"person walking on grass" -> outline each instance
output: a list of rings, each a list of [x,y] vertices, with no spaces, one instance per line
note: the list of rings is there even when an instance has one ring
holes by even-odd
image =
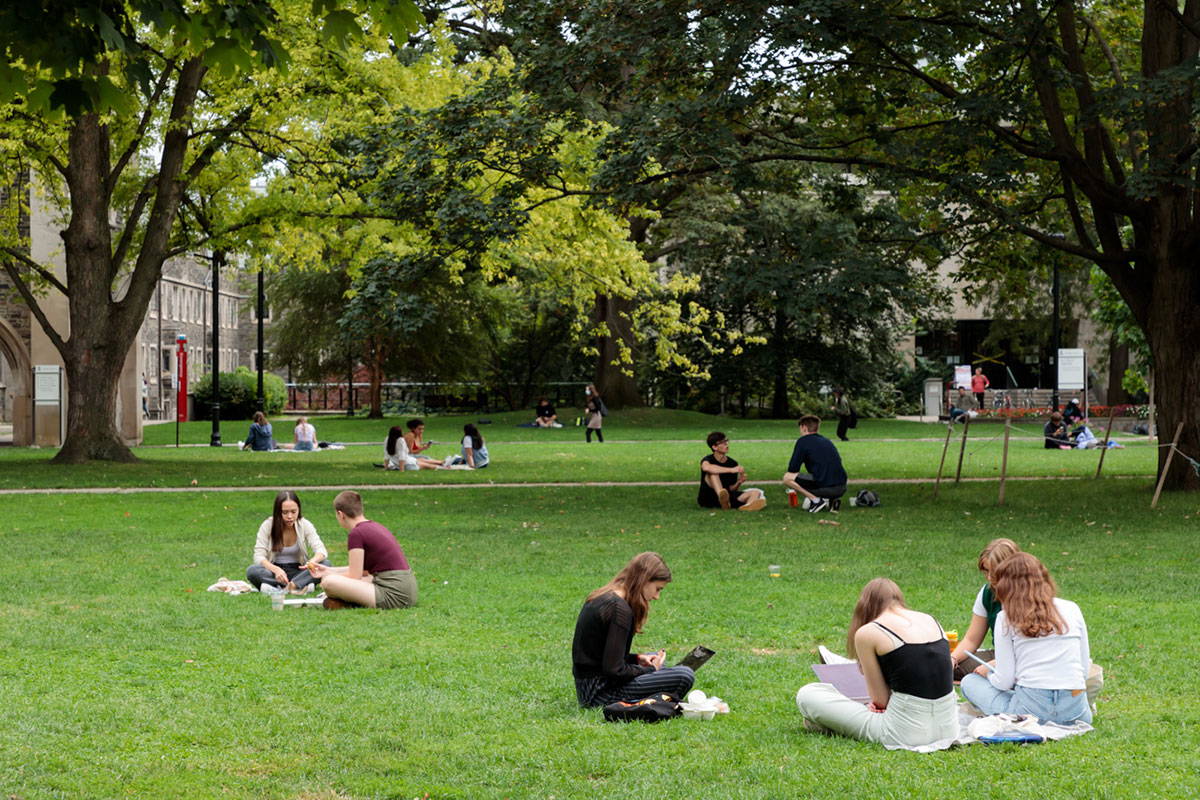
[[[595,433],[598,441],[602,443],[604,441],[602,431],[603,417],[607,416],[607,409],[593,384],[588,384],[585,390],[586,401],[585,405],[587,417],[585,436],[586,441],[590,443],[593,432]]]
[[[309,570],[311,563],[329,565],[325,547],[312,523],[302,515],[300,499],[294,491],[284,490],[278,493],[274,501],[272,516],[263,521],[257,534],[252,563],[246,570],[246,579],[258,591],[264,586],[289,590],[296,594],[306,594],[317,580]]]
[[[849,441],[846,435],[849,428],[854,426],[854,412],[843,387],[834,387],[835,403],[831,408],[839,418],[836,434],[840,441]]]
[[[641,632],[649,611],[649,604],[658,598],[662,590],[671,580],[671,572],[659,554],[645,551],[636,556],[609,582],[589,594],[578,616],[572,647],[572,669],[578,703],[583,708],[601,706],[620,701],[634,701],[659,693],[668,693],[682,699],[694,684],[694,671],[687,666],[664,667],[665,651],[635,654],[630,651],[634,635]]]
[[[827,509],[837,512],[840,507],[840,499],[846,492],[848,478],[836,447],[830,440],[818,434],[820,420],[816,415],[809,414],[801,417],[798,422],[801,433],[797,440],[786,472],[782,479],[785,487],[811,501],[807,511],[814,514]],[[801,468],[807,468],[808,473],[802,474]]]
[[[347,531],[348,567],[309,566],[313,576],[321,581],[326,595],[325,608],[338,609],[358,606],[385,609],[412,607],[417,601],[417,583],[403,551],[392,533],[382,525],[364,517],[362,499],[357,492],[347,490],[337,495],[334,503],[338,524]]]
[[[977,404],[980,409],[984,408],[984,403],[985,391],[990,385],[990,381],[983,373],[982,368],[977,367],[974,374],[971,378],[971,389],[975,396]]]
[[[949,644],[938,622],[930,615],[909,609],[897,584],[882,576],[866,584],[855,607],[847,638],[848,657],[857,659],[867,685],[870,702],[865,705],[842,694],[829,683],[810,683],[797,692],[796,703],[808,728],[880,744],[916,747],[958,736],[957,701],[953,686]]]
[[[746,480],[745,469],[729,456],[730,443],[724,432],[714,431],[705,439],[712,452],[701,460],[701,479],[697,503],[703,508],[739,509],[745,511],[757,511],[766,506],[765,495],[761,489],[753,488],[741,492],[740,488]]]

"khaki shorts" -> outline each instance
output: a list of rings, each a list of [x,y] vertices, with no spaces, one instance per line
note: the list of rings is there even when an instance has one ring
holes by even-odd
[[[386,609],[410,607],[416,604],[418,588],[416,580],[411,570],[392,570],[372,575],[375,591],[376,608]]]

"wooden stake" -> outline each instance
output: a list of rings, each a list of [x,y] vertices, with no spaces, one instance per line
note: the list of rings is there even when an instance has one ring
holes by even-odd
[[[943,471],[944,464],[948,449],[948,446],[953,429],[952,425],[948,425],[946,438],[935,484],[935,488],[933,494],[933,498],[936,500]]]
[[[1111,406],[1110,412],[1102,445],[1102,452],[1098,464],[1095,478],[1099,478],[1107,449],[1115,412],[1115,406]]]
[[[1011,419],[1006,419],[1003,453],[998,505],[1003,506],[1004,502],[1006,482],[1007,454],[1008,456]]]
[[[1172,442],[1166,463],[1164,466],[1157,485],[1155,494],[1151,504],[1151,509],[1155,508],[1163,486],[1175,452],[1177,443],[1181,435],[1184,424],[1182,421],[1178,423],[1176,432]]]
[[[963,459],[965,452],[965,445],[967,440],[969,425],[969,418],[964,414],[963,419],[965,420],[961,444],[955,481],[956,484],[960,482]]]

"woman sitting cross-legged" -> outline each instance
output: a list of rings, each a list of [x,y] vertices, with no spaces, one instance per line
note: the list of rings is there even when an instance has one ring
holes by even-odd
[[[310,564],[328,564],[325,547],[311,522],[302,516],[300,500],[295,492],[283,489],[275,498],[272,516],[261,524],[257,535],[252,564],[247,568],[246,577],[256,590],[265,585],[277,588],[287,588],[300,593],[317,581],[309,569]]]
[[[870,702],[864,705],[843,695],[830,684],[813,683],[800,688],[795,699],[806,724],[856,739],[888,745],[915,747],[958,736],[958,724],[949,645],[940,625],[932,616],[906,608],[900,588],[890,579],[879,577],[867,583],[855,608],[846,643],[851,659],[856,656],[867,685]]]
[[[424,456],[414,456],[409,447],[408,440],[401,426],[393,426],[390,430],[385,445],[385,468],[392,470],[404,470],[415,471],[421,469],[437,469],[442,467],[442,463]]]
[[[671,579],[671,572],[657,553],[645,552],[635,557],[609,582],[589,594],[578,616],[572,648],[572,666],[578,703],[583,707],[601,706],[620,701],[638,700],[659,693],[668,693],[683,698],[694,683],[694,671],[688,666],[663,667],[665,652],[634,654],[630,652],[633,636],[641,631],[649,611],[649,603],[658,598],[662,589]]]
[[[997,616],[993,634],[995,647],[995,670],[991,671],[981,665],[976,672],[965,676],[960,683],[964,697],[986,714],[1002,713],[1033,714],[1041,720],[1067,725],[1080,721],[1091,723],[1092,715],[1086,691],[1086,682],[1091,663],[1087,628],[1078,604],[1056,597],[1057,588],[1046,567],[1033,555],[1022,552],[1008,557],[990,573],[991,582],[1003,607]]]

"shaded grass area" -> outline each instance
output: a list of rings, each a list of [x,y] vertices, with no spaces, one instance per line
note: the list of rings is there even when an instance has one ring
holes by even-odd
[[[0,450],[0,489],[107,487],[178,487],[197,486],[363,485],[649,481],[698,481],[700,458],[709,452],[701,434],[716,423],[708,417],[692,428],[633,428],[642,436],[656,431],[664,438],[652,441],[611,436],[606,442],[586,444],[578,432],[520,430],[534,436],[524,440],[502,440],[487,433],[491,465],[480,471],[387,472],[372,465],[383,461],[382,445],[313,452],[242,453],[232,447],[146,447],[137,449],[141,464],[96,463],[66,467],[50,464],[48,451],[24,449]],[[838,445],[853,486],[876,479],[934,479],[945,444],[945,427],[893,421],[875,421],[863,424],[852,441]],[[1095,473],[1100,451],[1044,450],[1039,439],[1026,436],[1011,439],[1008,469],[1011,476],[1062,477],[1092,477]],[[779,428],[777,438],[760,439],[726,430],[733,443],[731,455],[745,466],[752,481],[777,488],[795,443],[795,425]],[[1001,472],[1002,426],[973,427],[962,460],[964,477],[997,478]],[[1106,476],[1154,476],[1158,451],[1140,439],[1127,439],[1127,449],[1108,451],[1103,468]],[[946,455],[945,474],[953,479],[958,463],[962,437],[955,436]],[[907,432],[915,425],[942,435],[940,439],[891,436],[894,431]],[[458,451],[457,443],[434,437],[438,444],[429,453],[439,458]],[[656,412],[652,417],[672,414],[689,412]],[[1172,468],[1187,468],[1181,461]]]
[[[924,486],[889,486],[883,507],[818,518],[773,503],[757,515],[697,511],[690,488],[499,488],[406,493],[364,491],[368,514],[394,529],[419,575],[420,606],[407,612],[270,611],[262,596],[229,597],[203,592],[218,576],[240,577],[274,490],[139,496],[33,496],[5,506],[0,543],[11,564],[0,600],[0,697],[8,724],[0,727],[0,785],[6,795],[33,797],[520,797],[938,797],[957,786],[984,797],[1191,797],[1200,792],[1196,708],[1188,680],[1167,680],[1200,645],[1200,626],[1193,611],[1198,499],[1168,495],[1154,512],[1144,510],[1149,480],[1044,484],[1035,492],[1013,492],[1003,510],[994,505],[994,485],[947,487],[936,504]],[[1068,741],[1031,748],[975,746],[927,756],[899,752],[804,732],[792,697],[809,680],[818,642],[839,650],[858,589],[873,575],[890,575],[903,586],[910,604],[963,631],[980,578],[973,566],[981,546],[996,535],[1008,535],[1047,561],[1065,596],[1080,603],[1107,680],[1094,733]],[[700,642],[719,652],[699,674],[698,687],[729,700],[734,713],[709,723],[679,720],[660,726],[616,726],[575,707],[568,658],[573,621],[584,596],[645,548],[661,551],[676,575],[635,643],[642,650],[665,647],[673,659]],[[307,492],[301,500],[339,563],[345,563],[345,536],[332,520],[332,492]],[[767,563],[782,564],[782,578],[768,578]]]

